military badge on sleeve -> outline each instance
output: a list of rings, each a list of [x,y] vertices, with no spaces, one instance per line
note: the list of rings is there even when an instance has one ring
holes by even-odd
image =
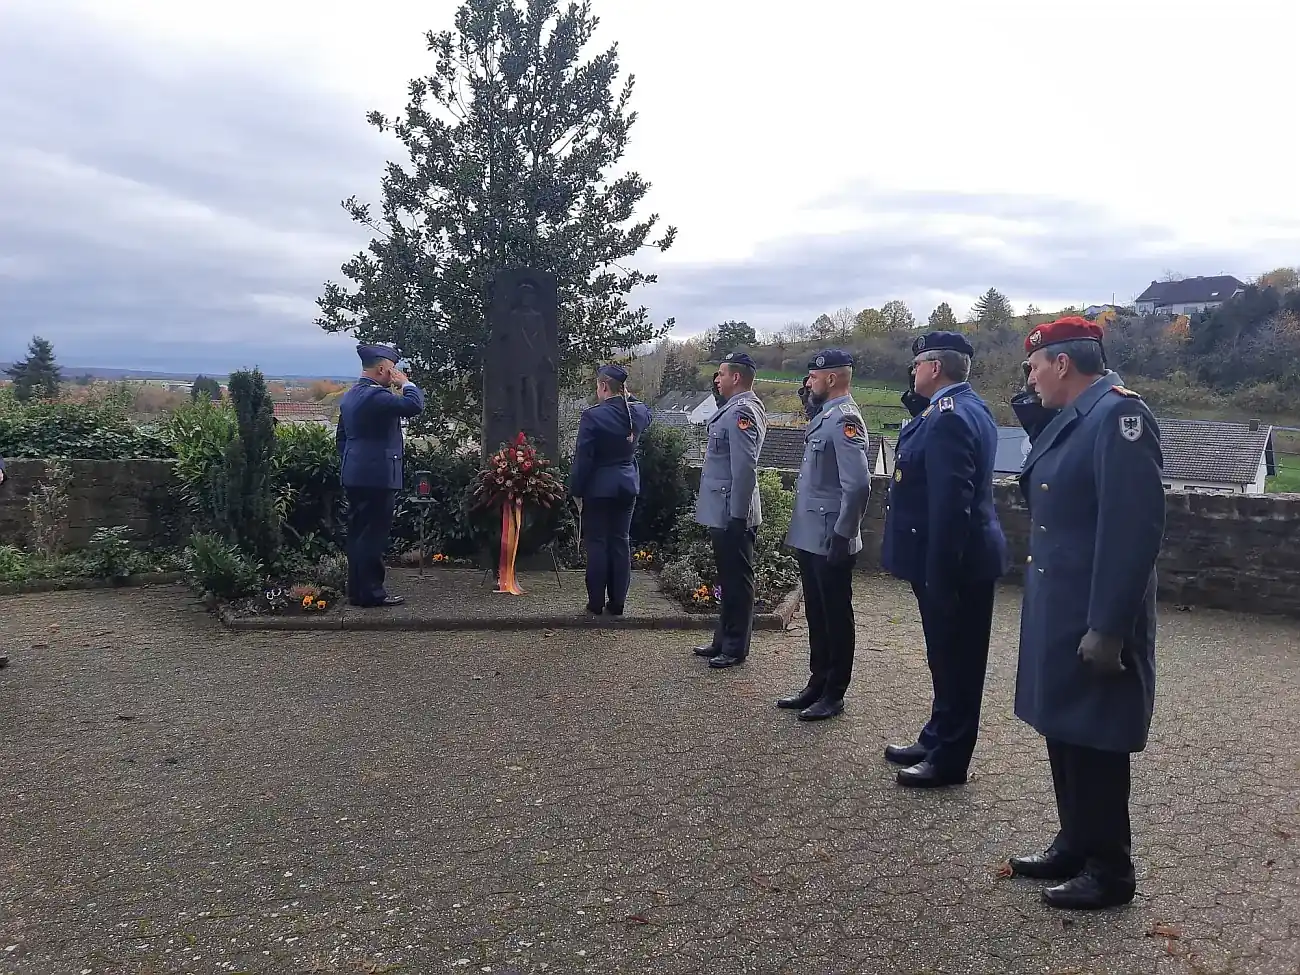
[[[859,433],[858,427],[853,422],[848,422],[843,425],[844,433],[847,439],[855,439]]]
[[[1139,414],[1138,415],[1122,416],[1119,419],[1121,436],[1126,440],[1130,442],[1136,442],[1142,435],[1142,418]]]
[[[748,433],[754,426],[754,418],[745,412],[738,412],[736,421],[737,427],[741,432]]]

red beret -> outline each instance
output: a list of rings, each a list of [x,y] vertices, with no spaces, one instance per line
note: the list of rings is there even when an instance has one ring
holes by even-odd
[[[1031,354],[1036,350],[1052,345],[1070,341],[1083,340],[1102,341],[1104,333],[1101,327],[1081,317],[1070,316],[1036,326],[1027,336],[1024,345],[1026,352]]]

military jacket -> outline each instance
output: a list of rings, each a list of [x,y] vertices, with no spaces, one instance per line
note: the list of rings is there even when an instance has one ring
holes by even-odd
[[[858,408],[848,394],[829,401],[812,417],[805,430],[805,446],[796,488],[796,499],[786,543],[793,548],[819,555],[829,554],[832,533],[848,538],[850,554],[862,549],[861,525],[870,495],[871,478],[866,427]]]
[[[997,428],[988,406],[966,381],[947,388],[929,407],[905,423],[900,433],[887,505],[881,564],[892,574],[942,596],[950,596],[962,580],[989,581],[1000,577],[1007,569],[1006,543],[994,503],[992,482],[997,443]]]
[[[362,377],[342,397],[336,435],[341,463],[341,482],[346,487],[364,487],[397,490],[403,486],[403,437],[401,418],[418,415],[424,408],[424,394],[411,382],[399,396],[367,377]]]
[[[1155,701],[1156,563],[1164,534],[1166,502],[1162,479],[1163,459],[1156,420],[1139,395],[1123,387],[1117,374],[1109,371],[1053,419],[1034,442],[1019,481],[1030,515],[1029,553],[1025,569],[1014,713],[1047,738],[1101,750],[1135,752],[1145,748]],[[1078,656],[1078,646],[1089,628],[1122,640],[1122,674],[1099,674]]]
[[[714,528],[726,528],[731,519],[744,519],[751,529],[761,524],[762,516],[757,480],[758,459],[766,433],[767,421],[762,402],[752,391],[743,391],[735,395],[719,408],[706,424],[708,438],[695,513],[697,523]]]

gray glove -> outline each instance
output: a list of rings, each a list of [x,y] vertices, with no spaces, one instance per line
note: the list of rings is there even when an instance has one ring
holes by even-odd
[[[1121,660],[1122,638],[1105,636],[1090,628],[1081,641],[1078,650],[1078,655],[1087,665],[1101,674],[1112,675],[1123,673],[1126,669]]]

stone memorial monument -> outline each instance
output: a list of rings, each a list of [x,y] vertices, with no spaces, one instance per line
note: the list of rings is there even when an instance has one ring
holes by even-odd
[[[483,398],[482,451],[484,459],[524,431],[546,459],[559,460],[559,353],[556,278],[550,273],[523,268],[511,268],[498,273],[490,286],[488,310],[489,336],[483,360]]]

